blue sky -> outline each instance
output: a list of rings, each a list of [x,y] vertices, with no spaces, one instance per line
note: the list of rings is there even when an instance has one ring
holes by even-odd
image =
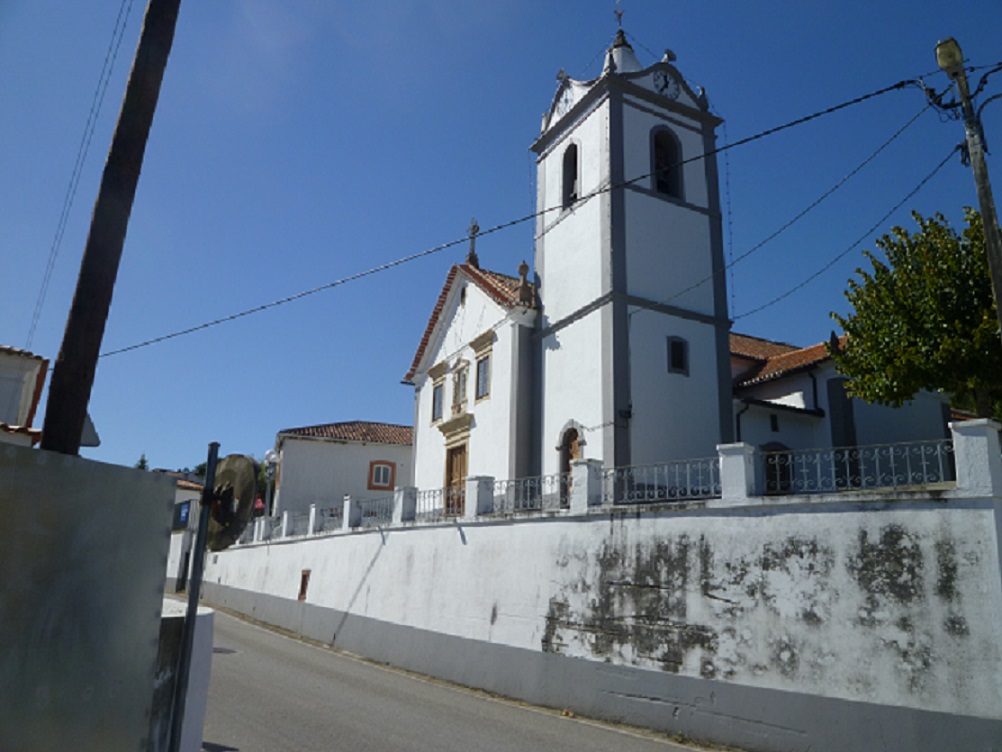
[[[184,1],[134,206],[103,349],[121,348],[315,287],[461,237],[473,216],[486,229],[532,212],[534,163],[528,150],[557,86],[559,68],[580,79],[596,76],[616,28],[613,2],[391,2]],[[131,466],[143,452],[154,467],[193,466],[204,459],[208,442],[220,441],[222,453],[264,454],[279,429],[341,420],[413,421],[413,390],[401,384],[450,264],[463,259],[462,245],[236,322],[100,360],[89,409],[104,442],[85,456]],[[719,141],[732,141],[921,74],[932,87],[946,86],[932,53],[937,40],[953,34],[975,67],[1002,61],[1002,6],[995,0],[963,2],[734,2],[624,2],[624,27],[642,63],[651,64],[670,46],[689,83],[704,87],[716,112],[727,120]],[[98,78],[121,6],[120,0],[3,0],[0,17],[0,342],[24,348]],[[786,292],[848,249],[919,183],[963,137],[962,125],[927,110],[873,161],[818,208],[733,268],[729,281],[734,330],[806,346],[828,338],[831,312],[846,310],[842,292],[873,236],[799,291],[754,315],[741,315]],[[727,152],[720,164],[728,257],[740,255],[784,225],[874,152],[925,106],[920,90],[910,87]],[[102,170],[145,8],[133,4],[30,349],[53,360],[58,352]],[[907,211],[940,212],[959,225],[963,206],[977,203],[970,172],[954,158],[878,232],[911,222]],[[521,259],[532,261],[532,223],[523,223],[478,242],[481,266],[513,274]],[[1002,142],[1002,100],[988,104],[983,118],[989,145]],[[990,80],[983,98],[1002,91],[1002,72]],[[997,158],[988,156],[997,184],[1002,184]]]

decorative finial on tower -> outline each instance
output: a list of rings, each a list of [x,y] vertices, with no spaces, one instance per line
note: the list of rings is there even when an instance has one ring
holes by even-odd
[[[520,278],[518,288],[518,297],[520,305],[532,306],[534,302],[532,290],[528,282],[527,277],[530,268],[524,259],[518,267],[518,273]]]
[[[622,17],[624,13],[624,10],[618,7],[614,12],[616,16],[619,28],[622,29]],[[618,0],[617,1],[618,6]]]
[[[670,49],[666,47],[662,61],[663,62],[672,63],[676,61],[677,57],[675,53]]]
[[[556,76],[556,80],[561,83],[562,83],[570,77],[562,67],[558,72]]]
[[[466,259],[467,264],[475,268],[479,268],[479,261],[475,249],[476,237],[480,230],[479,226],[475,218],[471,218],[471,222],[468,229],[470,244],[469,250]]]

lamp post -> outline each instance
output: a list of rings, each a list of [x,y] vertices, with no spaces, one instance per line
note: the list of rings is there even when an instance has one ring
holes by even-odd
[[[968,151],[975,180],[985,237],[985,245],[988,258],[997,316],[1002,336],[1002,308],[998,305],[1002,294],[1002,241],[985,159],[980,124],[971,102],[969,87],[963,64],[963,56],[960,46],[954,38],[950,37],[938,43],[935,50],[938,65],[956,84],[964,119]]]

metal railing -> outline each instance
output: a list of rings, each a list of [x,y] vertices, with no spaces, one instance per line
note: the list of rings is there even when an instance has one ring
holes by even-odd
[[[518,479],[493,481],[493,514],[509,514],[529,512],[552,511],[570,507],[571,476],[569,472]]]
[[[603,471],[603,504],[632,504],[695,500],[720,497],[721,493],[719,457],[674,461],[654,464],[607,469]]]
[[[416,499],[416,511],[415,516],[418,521],[437,521],[449,517],[461,516],[465,509],[465,489],[460,486],[417,491]]]
[[[309,533],[309,513],[301,513],[299,514],[290,514],[288,517],[288,529],[285,533],[286,536],[305,535]]]
[[[775,451],[763,453],[765,472],[765,493],[769,495],[806,494],[860,490],[922,486],[956,480],[952,441],[946,439],[904,443],[821,449]]]
[[[343,504],[334,507],[324,508],[318,508],[316,511],[316,532],[327,531],[325,532],[341,531],[343,524]]]
[[[393,516],[394,496],[382,497],[384,498],[361,500],[358,502],[360,511],[360,527],[372,527],[389,525],[392,521]]]

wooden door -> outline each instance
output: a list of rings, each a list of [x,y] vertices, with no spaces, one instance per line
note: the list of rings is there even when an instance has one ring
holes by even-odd
[[[463,444],[448,449],[446,470],[445,511],[447,515],[463,515],[465,508],[465,482],[467,474],[467,446]]]

